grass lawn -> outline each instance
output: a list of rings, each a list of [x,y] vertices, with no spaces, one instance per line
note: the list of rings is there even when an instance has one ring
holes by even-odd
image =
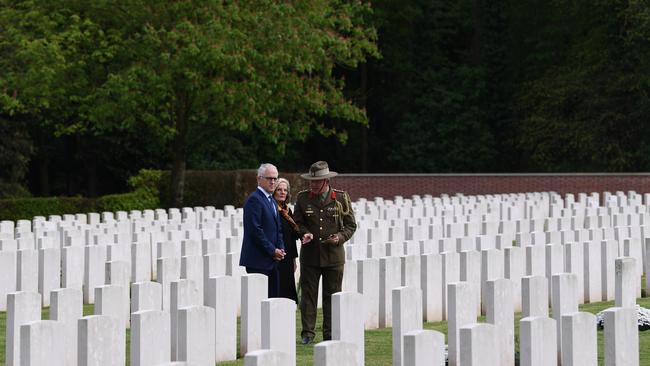
[[[390,328],[365,331],[365,357],[366,365],[392,365],[392,332]],[[313,365],[313,345],[300,345],[300,316],[297,312],[296,322],[298,329],[296,329],[296,337],[297,365]],[[650,365],[650,331],[639,332],[640,365]],[[3,363],[5,359],[6,312],[0,312],[0,359]],[[602,303],[587,304],[580,307],[581,311],[595,313],[613,306],[613,302],[600,302]],[[598,338],[599,364],[604,365],[604,331],[598,330]],[[447,322],[437,322],[435,323],[425,323],[423,328],[447,333]],[[320,324],[322,320],[319,312],[316,333],[316,342],[322,341]],[[516,322],[515,331],[516,335],[515,346],[518,350],[519,319],[521,314],[516,314]],[[643,307],[650,308],[650,298],[639,298],[636,302]],[[243,359],[240,354],[239,359],[235,361],[219,363],[219,365],[243,365]],[[89,315],[93,313],[93,305],[84,305],[84,315]],[[44,308],[42,314],[43,319],[49,319],[49,308]],[[127,330],[127,365],[129,365],[129,334]],[[484,321],[484,317],[480,317],[479,321]]]

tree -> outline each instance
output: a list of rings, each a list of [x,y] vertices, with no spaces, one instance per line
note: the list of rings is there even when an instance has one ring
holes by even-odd
[[[164,2],[150,0],[130,1],[56,1],[21,1],[17,7],[3,2],[4,19],[15,38],[7,51],[22,51],[23,42],[45,44],[45,52],[36,52],[12,58],[11,52],[2,52],[10,58],[5,63],[23,61],[27,70],[16,70],[15,78],[7,77],[2,84],[4,109],[24,109],[35,115],[56,115],[63,110],[65,118],[58,117],[55,122],[60,133],[74,134],[85,131],[101,134],[118,129],[132,130],[145,129],[171,144],[173,204],[181,205],[186,163],[189,150],[211,137],[202,133],[216,126],[225,134],[236,131],[257,135],[274,145],[281,153],[288,142],[303,139],[313,130],[345,139],[345,134],[330,121],[368,122],[364,110],[352,104],[343,94],[344,80],[333,73],[334,66],[341,65],[355,67],[369,55],[377,55],[374,29],[366,25],[370,10],[369,5],[360,1],[332,1],[318,0],[292,3],[271,1],[224,2],[192,0]],[[18,82],[19,77],[30,72],[51,75],[47,83],[39,83],[40,76]],[[23,91],[36,89],[37,98]],[[42,70],[36,72],[30,65],[38,63]],[[25,19],[37,19],[25,27]],[[35,24],[44,31],[34,32]]]
[[[376,144],[374,156],[389,157],[376,162],[379,169],[412,172],[466,172],[487,170],[495,164],[495,143],[488,116],[483,111],[487,89],[482,44],[476,40],[482,29],[480,8],[474,9],[477,1],[416,0],[405,3],[393,0],[375,2],[382,60],[370,64],[370,79],[369,114],[372,122],[371,133],[379,136],[381,144]]]
[[[518,110],[521,120],[518,129],[518,143],[531,168],[540,171],[637,171],[650,169],[647,120],[650,111],[648,63],[650,33],[647,25],[649,6],[642,2],[625,3],[606,0],[596,2],[556,3],[549,7],[548,22],[536,38],[529,39],[539,55],[549,56],[544,62],[534,61],[528,79],[523,82],[519,94]]]

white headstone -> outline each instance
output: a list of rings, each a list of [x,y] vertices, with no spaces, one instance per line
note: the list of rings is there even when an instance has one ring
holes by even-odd
[[[552,276],[552,293],[551,297],[552,301],[552,312],[553,318],[556,322],[557,336],[558,363],[561,359],[562,347],[561,320],[561,316],[570,313],[578,312],[578,305],[577,290],[578,284],[576,275],[572,273],[560,273]]]
[[[636,262],[634,258],[628,257],[622,257],[615,260],[615,306],[619,307],[634,308],[636,303],[636,295],[638,279],[636,275]]]
[[[356,355],[357,353],[357,347],[353,344],[348,342],[332,340],[334,341],[326,341],[318,343],[314,347],[314,366],[339,366],[343,365],[350,366],[361,366],[357,361]]]
[[[122,286],[112,285],[106,285],[102,286],[95,287],[95,300],[94,315],[105,315],[113,317],[119,320],[121,325],[125,328],[128,320],[129,320],[128,303],[128,299],[124,297],[125,292]]]
[[[54,366],[67,366],[65,354],[63,331],[64,327],[62,323],[51,320],[40,320],[23,324],[20,328],[21,366],[39,366],[43,365]]]
[[[526,268],[526,276],[545,276],[546,271],[545,266],[546,261],[545,258],[546,254],[544,245],[537,245],[533,246],[525,246]]]
[[[481,289],[482,283],[481,278],[482,274],[481,257],[481,252],[473,250],[460,252],[460,281],[466,282],[472,286],[472,291],[475,295],[476,299],[477,312],[481,312]]]
[[[604,311],[604,322],[605,366],[624,365],[635,366],[639,366],[639,336],[637,324],[637,310],[634,308],[613,307]]]
[[[58,248],[39,249],[39,291],[42,295],[43,306],[49,306],[50,296],[50,291],[61,287],[60,278],[61,280],[61,250]]]
[[[162,283],[163,293],[163,310],[170,311],[171,307],[171,282],[176,281],[180,279],[180,258],[165,257],[157,259],[157,282]]]
[[[500,352],[494,350],[499,348],[496,336],[498,332],[497,327],[491,324],[485,324],[473,323],[460,328],[459,332],[460,342],[460,365],[467,366],[498,366],[503,365],[500,361]]]
[[[421,289],[413,287],[399,287],[392,290],[393,326],[392,331],[393,361],[393,366],[403,366],[403,361],[404,353],[403,335],[411,331],[422,329],[422,310]]]
[[[145,310],[135,312],[131,314],[130,355],[130,361],[132,366],[154,366],[166,363],[171,361],[170,326],[170,314],[161,310]]]
[[[261,274],[246,274],[241,277],[241,319],[240,324],[241,328],[240,337],[240,354],[246,354],[249,352],[261,349],[261,301],[268,297],[268,292],[267,277]]]
[[[38,292],[38,251],[29,249],[17,251],[17,268],[16,289],[17,291]],[[8,272],[6,275],[11,276]],[[1,297],[7,298],[6,295]],[[2,308],[1,304],[0,308]]]
[[[496,333],[493,338],[496,338],[496,348],[500,351],[492,353],[500,354],[500,366],[515,366],[514,354],[515,350],[514,343],[514,299],[515,295],[511,281],[506,279],[499,279],[487,281],[486,286],[486,319],[487,323],[492,324],[496,327]]]
[[[290,361],[290,355],[283,352],[271,350],[258,350],[247,353],[244,358],[244,366],[280,366],[287,365]]]
[[[205,303],[204,302],[204,290],[203,265],[203,259],[201,255],[196,255],[192,256],[187,256],[181,257],[181,278],[191,280],[195,287],[201,304]]]
[[[342,291],[349,291],[358,292],[357,264],[357,260],[346,260],[344,266],[344,270],[342,284]],[[399,258],[396,259],[399,264]],[[399,272],[399,266],[398,269]]]
[[[125,362],[126,344],[126,335],[124,326],[122,321],[114,317],[105,315],[83,316],[78,323],[78,357],[79,366],[123,366]]]
[[[94,296],[96,286],[101,286],[105,284],[105,273],[106,251],[105,246],[99,245],[84,246],[84,282],[83,286],[84,300],[85,304],[94,304]]]
[[[218,277],[208,278],[206,282],[207,290],[205,296],[205,305],[215,309],[215,342],[215,358],[217,362],[235,360],[237,356],[237,314],[236,301],[232,301],[235,296],[235,279],[230,276],[216,276]]]
[[[215,310],[209,307],[203,306],[190,306],[178,310],[178,349],[177,360],[186,362],[191,365],[202,366],[214,366],[216,362],[215,359]]]
[[[443,333],[437,331],[427,330],[416,330],[404,334],[404,366],[423,366],[427,365],[440,366],[445,366],[445,337]]]
[[[41,319],[41,295],[37,293],[27,292],[14,292],[7,295],[6,331],[5,342],[5,365],[10,366],[18,366],[21,364],[20,355],[20,326],[27,323]]]
[[[353,292],[340,292],[332,295],[332,338],[335,340],[349,343],[354,345],[355,351],[355,363],[359,365],[364,365],[364,354],[365,350],[364,335],[364,319],[358,316],[358,311],[363,305],[363,297],[359,293]]]
[[[0,311],[7,311],[7,294],[15,292],[17,287],[17,256],[16,251],[0,251],[0,267],[1,271],[0,282]]]
[[[425,254],[421,256],[421,280],[422,298],[423,302],[422,305],[424,320],[428,322],[441,321],[443,308],[442,303],[442,299],[440,295],[442,291],[442,257],[438,254],[430,253],[432,254]],[[381,320],[381,303],[380,305],[380,318]],[[380,320],[380,326],[382,325]]]
[[[65,365],[72,366],[77,366],[77,346],[78,328],[77,324],[79,319],[83,316],[83,295],[81,289],[73,288],[66,288],[64,289],[56,289],[51,292],[51,298],[50,319],[55,320],[62,324],[62,331],[59,337],[63,339],[63,343],[65,356]]]
[[[582,312],[563,314],[561,318],[562,336],[562,353],[561,366],[597,366],[597,337],[596,316],[590,313]]]
[[[145,311],[148,310],[162,310],[162,286],[159,282],[145,281],[131,284],[131,312]]]
[[[365,316],[364,315],[366,329],[377,329],[379,325],[378,321],[379,305],[379,260],[371,258],[369,259],[357,260],[357,270],[358,292],[363,295],[363,305]]]
[[[401,286],[401,263],[399,257],[381,257],[379,261],[379,326],[383,328],[392,326],[392,289]],[[350,263],[357,263],[348,261],[346,263],[346,267]],[[356,287],[352,292],[357,292]],[[351,290],[343,290],[349,293]]]
[[[577,284],[578,300],[579,304],[584,303],[584,285],[583,287],[584,279],[584,252],[582,243],[567,243],[564,245],[565,253],[565,272],[572,273],[577,276]]]
[[[471,286],[465,282],[456,282],[448,285],[448,297],[449,295],[448,308],[449,312],[448,317],[448,358],[450,366],[456,366],[460,365],[459,329],[463,326],[476,322],[477,314],[474,300],[475,296]]]
[[[522,299],[520,295],[522,292],[521,288],[522,278],[525,274],[525,254],[521,247],[510,247],[504,249],[504,277],[511,280],[513,284],[513,290],[516,295],[515,298],[515,311],[520,312],[522,309]]]
[[[584,290],[585,302],[598,302],[602,301],[602,276],[601,247],[601,243],[596,241],[589,241],[584,243]]]
[[[177,352],[179,344],[178,338],[179,322],[178,324],[179,310],[186,307],[203,305],[203,303],[199,296],[199,292],[195,285],[191,280],[182,279],[180,280],[172,281],[170,285],[170,308],[171,330],[170,334],[171,338],[171,356],[173,360],[178,360],[177,356]]]
[[[601,243],[601,275],[602,301],[610,301],[615,299],[615,260],[618,256],[618,242],[611,240],[603,240]]]
[[[526,317],[520,320],[520,366],[558,366],[557,351],[557,338],[556,324],[555,320],[547,317]]]
[[[152,281],[152,265],[151,246],[150,242],[141,242],[137,243],[131,244],[131,282],[135,282]]]
[[[267,349],[286,353],[290,356],[286,365],[292,366],[296,366],[296,343],[295,339],[296,329],[296,303],[292,299],[284,298],[272,298],[261,301],[262,321],[262,335],[261,340],[262,349]]]
[[[522,317],[543,316],[548,316],[549,300],[548,302],[549,296],[548,282],[545,277],[539,276],[526,276],[522,278]]]
[[[445,320],[448,319],[448,284],[460,281],[460,257],[458,253],[454,252],[445,252],[441,254],[442,256],[443,275],[442,288],[442,293],[443,315]]]

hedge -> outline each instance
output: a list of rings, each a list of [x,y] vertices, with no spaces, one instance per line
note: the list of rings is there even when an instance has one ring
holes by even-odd
[[[0,200],[0,220],[10,220],[31,219],[35,216],[44,216],[111,211],[109,212],[166,208],[170,208],[171,186],[170,171],[146,170],[141,170],[137,175],[130,178],[128,182],[133,191],[128,193],[108,195],[96,198],[72,197],[18,198]],[[256,187],[256,170],[236,170],[232,171],[187,171],[185,179],[183,207],[212,206],[220,208],[226,205],[242,206],[245,199]],[[283,174],[279,175],[288,179],[292,185],[291,190],[294,199],[298,191],[308,187],[306,182],[295,173]]]

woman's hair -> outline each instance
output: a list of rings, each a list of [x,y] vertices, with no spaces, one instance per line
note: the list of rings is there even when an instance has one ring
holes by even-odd
[[[273,194],[274,195],[280,184],[281,183],[285,183],[287,187],[287,195],[285,201],[285,202],[289,202],[290,200],[291,195],[290,194],[290,184],[288,180],[284,178],[279,178],[276,184]]]

